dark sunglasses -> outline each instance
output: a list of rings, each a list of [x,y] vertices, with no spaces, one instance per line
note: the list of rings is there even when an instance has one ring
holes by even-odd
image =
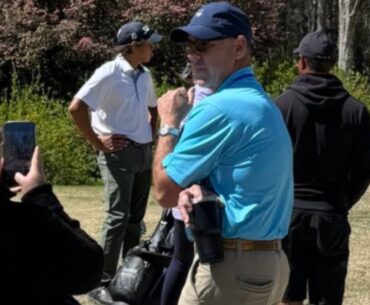
[[[197,40],[195,41],[187,41],[183,43],[186,53],[199,52],[201,53],[207,51],[210,45],[209,44],[213,41],[203,40]]]

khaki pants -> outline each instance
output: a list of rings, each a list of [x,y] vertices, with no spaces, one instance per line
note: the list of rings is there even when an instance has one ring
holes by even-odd
[[[199,263],[199,258],[197,254],[189,271],[187,279],[179,300],[179,305],[269,305],[279,304],[282,299],[289,277],[289,265],[285,254],[283,250],[269,251],[244,251],[238,249],[236,250],[224,250],[224,254],[225,258],[223,262],[211,265]]]

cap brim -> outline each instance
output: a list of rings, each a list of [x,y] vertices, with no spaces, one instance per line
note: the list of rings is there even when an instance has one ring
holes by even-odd
[[[296,56],[299,55],[300,55],[301,52],[300,52],[299,48],[295,48],[297,49],[294,49],[292,54]]]
[[[149,42],[153,43],[157,43],[161,41],[163,37],[164,36],[154,33],[147,39],[145,39]]]
[[[226,37],[226,36],[215,30],[208,27],[203,26],[199,25],[188,25],[186,26],[180,27],[175,29],[171,31],[170,35],[170,39],[175,42],[184,42],[188,40],[189,35],[199,40],[209,40],[221,38]]]

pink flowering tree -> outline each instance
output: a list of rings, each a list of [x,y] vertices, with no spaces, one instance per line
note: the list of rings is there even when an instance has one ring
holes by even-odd
[[[153,74],[158,84],[164,82],[178,84],[177,74],[185,64],[185,55],[181,46],[168,41],[168,35],[174,27],[187,23],[197,8],[207,1],[203,0],[56,0],[0,0],[0,90],[9,87],[11,72],[16,71],[20,79],[25,82],[29,82],[36,75],[47,91],[57,96],[69,98],[92,72],[98,66],[103,62],[110,59],[114,56],[114,39],[117,29],[125,22],[136,19],[144,21],[165,37],[156,50],[156,55],[151,64]],[[252,22],[254,33],[254,53],[257,59],[265,60],[274,56],[274,52],[278,50],[279,40],[282,35],[278,30],[278,19],[279,11],[285,1],[279,0],[272,1],[264,0],[233,0],[229,2],[236,4],[247,12]]]

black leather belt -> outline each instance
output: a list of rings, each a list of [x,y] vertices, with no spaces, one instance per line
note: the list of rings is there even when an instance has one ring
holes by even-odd
[[[140,143],[136,142],[133,140],[127,138],[129,144],[137,147],[146,147],[150,145],[151,145],[151,141],[150,143]]]

